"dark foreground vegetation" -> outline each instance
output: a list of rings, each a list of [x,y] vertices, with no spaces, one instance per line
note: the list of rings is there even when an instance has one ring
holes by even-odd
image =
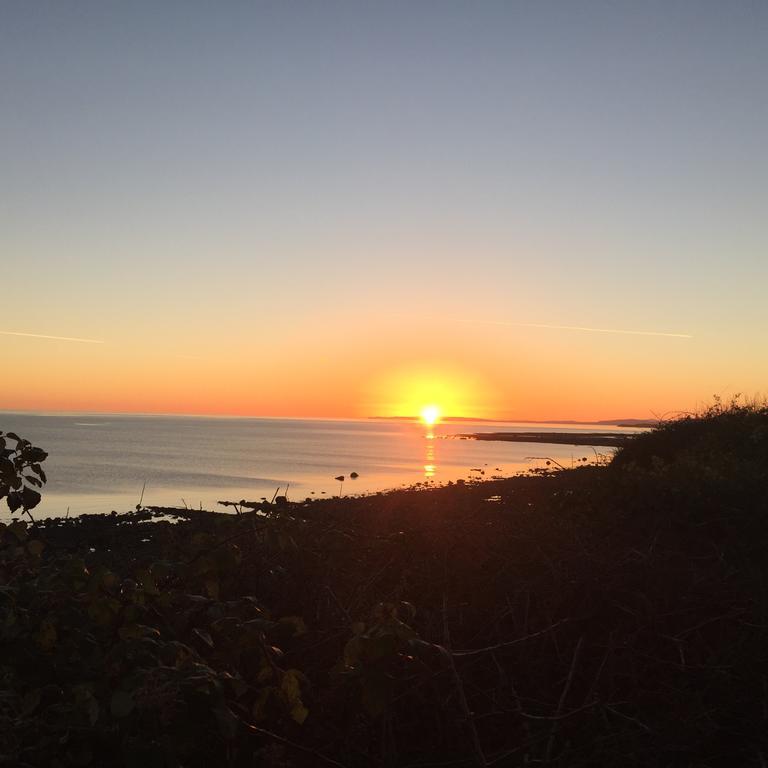
[[[608,467],[585,467],[556,474],[277,507],[267,515],[180,512],[176,522],[158,519],[158,511],[12,524],[0,530],[0,764],[19,766],[349,766],[763,766],[768,764],[768,420],[766,408],[715,407],[701,417],[674,422],[628,443]]]

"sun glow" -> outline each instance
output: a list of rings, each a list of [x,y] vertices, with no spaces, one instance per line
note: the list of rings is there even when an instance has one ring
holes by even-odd
[[[498,408],[496,394],[481,377],[473,372],[468,373],[448,366],[414,366],[392,371],[380,372],[373,375],[364,389],[364,411],[377,416],[404,419],[416,419],[428,427],[452,417],[491,417]]]
[[[435,424],[439,421],[441,414],[441,410],[439,406],[433,404],[422,406],[420,413],[421,420],[425,425],[431,426]]]

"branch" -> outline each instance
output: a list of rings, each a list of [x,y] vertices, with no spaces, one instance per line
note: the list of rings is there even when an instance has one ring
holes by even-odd
[[[450,652],[453,657],[465,657],[477,655],[484,653],[497,651],[507,647],[513,646],[535,638],[545,634],[551,631],[561,625],[566,623],[570,620],[566,618],[555,623],[544,629],[513,640],[482,648],[471,650],[462,650]]]
[[[264,736],[293,749],[312,756],[327,765],[333,766],[336,768],[347,768],[343,764],[336,761],[309,747],[304,746],[288,739],[273,732],[248,723],[238,718],[243,726],[252,734]]]

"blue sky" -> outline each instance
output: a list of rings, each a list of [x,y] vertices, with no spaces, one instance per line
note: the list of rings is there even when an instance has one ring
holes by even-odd
[[[722,388],[754,392],[764,384],[768,366],[759,350],[768,320],[763,295],[767,279],[768,4],[753,2],[366,3],[24,2],[0,5],[0,165],[3,169],[0,244],[6,286],[4,330],[106,340],[107,352],[37,344],[21,337],[0,337],[7,359],[54,372],[52,386],[68,392],[67,361],[94,371],[94,388],[110,386],[104,367],[158,365],[169,350],[204,360],[278,359],[299,376],[302,364],[336,366],[350,405],[364,396],[348,384],[350,359],[390,369],[417,364],[478,368],[480,355],[499,399],[520,362],[530,365],[532,385],[554,372],[540,358],[562,359],[573,349],[601,382],[582,381],[582,398],[559,400],[554,393],[536,408],[595,410],[586,392],[610,384],[639,408],[648,382],[631,390],[631,375],[611,373],[611,360],[672,376],[648,401],[682,407]],[[690,333],[690,343],[622,338],[622,346],[593,333],[495,327],[493,344],[473,338],[465,324],[478,322],[474,337],[485,335],[487,321]],[[254,412],[269,410],[274,399],[253,374]],[[319,339],[348,338],[355,351],[317,353]],[[15,389],[1,406],[23,401]],[[513,410],[531,400],[526,389]]]

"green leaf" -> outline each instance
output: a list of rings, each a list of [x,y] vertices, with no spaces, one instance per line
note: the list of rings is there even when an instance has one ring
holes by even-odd
[[[396,635],[390,634],[386,634],[375,637],[363,637],[359,638],[362,642],[362,657],[364,661],[369,662],[377,661],[379,659],[391,656],[396,653],[400,644]]]
[[[5,457],[0,457],[0,475],[7,483],[16,473],[15,468],[13,462],[9,459]]]
[[[276,626],[276,623],[263,618],[255,618],[242,623],[242,628],[245,630],[254,630],[260,632],[268,632]]]
[[[28,537],[26,521],[18,520],[9,525],[7,529],[9,533],[13,534],[19,542],[24,542]]]
[[[25,487],[21,492],[21,498],[24,509],[28,510],[32,509],[38,505],[41,499],[41,494],[31,488]]]
[[[298,636],[305,634],[307,630],[306,625],[302,617],[298,616],[286,616],[279,619],[279,624],[289,626],[293,628],[293,635]]]
[[[24,458],[29,462],[38,464],[47,458],[48,454],[47,452],[39,448],[30,446],[24,450]]]

